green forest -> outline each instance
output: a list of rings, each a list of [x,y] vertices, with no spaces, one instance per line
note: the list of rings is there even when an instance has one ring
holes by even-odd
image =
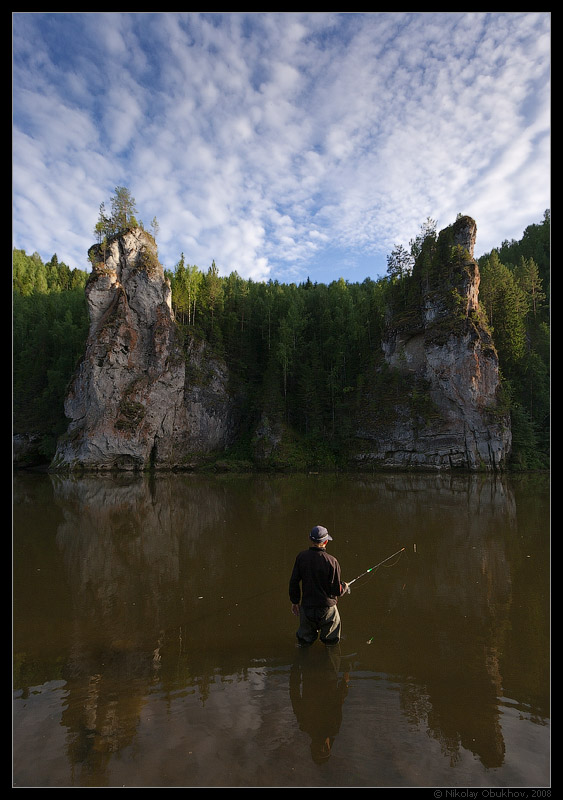
[[[367,386],[384,400],[392,393],[411,391],[383,363],[381,345],[387,310],[398,298],[412,297],[413,263],[424,254],[425,241],[436,238],[435,224],[428,219],[408,251],[398,246],[389,256],[386,276],[353,284],[342,279],[329,284],[257,282],[240,277],[235,271],[221,276],[215,262],[205,269],[188,263],[182,253],[173,268],[164,270],[172,285],[172,303],[182,341],[202,336],[229,366],[235,391],[244,398],[247,433],[226,457],[242,461],[247,457],[252,425],[263,414],[282,423],[294,438],[296,453],[315,453],[314,464],[338,467],[339,455],[350,429],[351,410],[357,407]],[[546,210],[543,221],[527,226],[520,241],[504,241],[498,248],[480,258],[480,306],[491,331],[499,357],[503,385],[512,418],[513,441],[512,470],[548,469],[549,463],[550,429],[550,304],[550,213]],[[67,427],[63,406],[68,384],[83,354],[89,326],[84,289],[90,273],[59,263],[56,254],[45,264],[37,253],[13,250],[13,433],[37,436],[45,463],[54,455],[57,438]],[[123,211],[123,204],[108,218],[102,205],[95,233],[99,245],[116,232],[115,217]],[[135,224],[132,205],[122,224]],[[288,462],[299,468],[298,456]],[[152,225],[154,235],[159,227],[155,218]]]

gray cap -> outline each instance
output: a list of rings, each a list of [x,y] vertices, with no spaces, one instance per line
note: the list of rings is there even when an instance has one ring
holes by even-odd
[[[309,537],[312,541],[318,543],[322,543],[329,540],[332,541],[332,537],[328,534],[328,530],[322,526],[316,526],[310,531]]]

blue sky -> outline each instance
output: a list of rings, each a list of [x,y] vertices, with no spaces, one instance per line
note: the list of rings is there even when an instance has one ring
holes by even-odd
[[[541,221],[550,201],[550,12],[56,12],[13,12],[13,246],[49,259],[54,253],[71,267],[88,268],[87,254],[102,201],[108,209],[115,187],[126,186],[136,200],[139,219],[148,227],[155,216],[160,224],[157,239],[161,263],[171,270],[183,253],[187,262],[206,270],[214,259],[221,273],[262,280],[330,282],[341,277],[353,282],[385,275],[388,255],[398,243],[407,247],[429,217],[445,228],[459,213],[473,215],[478,225],[476,256],[510,239],[519,239],[527,225]]]

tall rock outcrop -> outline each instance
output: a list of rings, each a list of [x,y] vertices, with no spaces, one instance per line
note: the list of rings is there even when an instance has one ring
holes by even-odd
[[[157,257],[156,246],[150,234],[134,227],[102,246],[91,247],[92,272],[86,287],[90,326],[85,355],[72,382],[64,407],[71,424],[59,441],[52,470],[127,470],[196,468],[213,456],[216,461],[242,430],[242,424],[253,431],[254,463],[257,468],[284,468],[284,444],[293,455],[293,432],[286,420],[270,418],[265,409],[251,407],[244,420],[238,399],[230,390],[233,377],[224,361],[213,356],[206,342],[194,337],[182,342],[172,311],[170,286]],[[390,307],[382,347],[381,366],[368,387],[368,377],[348,407],[349,445],[345,457],[349,468],[490,471],[504,469],[511,450],[510,418],[503,405],[497,353],[479,308],[479,269],[473,254],[476,235],[475,221],[465,216],[436,236],[426,237],[411,276],[390,287]],[[311,455],[303,450],[302,464],[309,464]]]
[[[479,312],[479,267],[473,256],[477,224],[469,217],[461,217],[455,224],[426,240],[410,277],[397,286],[389,313],[383,347],[387,384],[397,386],[396,399],[387,387],[385,403],[380,398],[372,398],[379,410],[374,416],[364,415],[357,428],[357,441],[353,461],[356,465],[390,469],[403,468],[432,469],[500,470],[505,466],[511,447],[510,419],[502,404],[498,359],[491,336]]]
[[[228,389],[228,372],[224,363],[211,357],[204,342],[188,341],[186,355],[179,337],[172,310],[170,285],[158,260],[156,246],[151,236],[141,228],[133,228],[110,241],[106,248],[97,245],[90,249],[92,272],[86,287],[90,326],[85,355],[74,378],[65,402],[65,412],[70,421],[67,433],[60,439],[52,466],[53,470],[132,470],[149,468],[181,468],[196,464],[207,453],[225,448],[233,435],[234,405]]]

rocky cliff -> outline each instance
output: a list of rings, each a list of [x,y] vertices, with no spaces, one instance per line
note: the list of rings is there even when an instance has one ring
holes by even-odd
[[[386,412],[364,417],[358,422],[356,447],[352,460],[356,465],[388,469],[392,468],[498,470],[505,466],[511,447],[510,419],[503,407],[497,354],[490,334],[479,312],[479,267],[473,256],[477,224],[469,217],[462,217],[436,237],[426,241],[409,280],[401,290],[397,290],[393,306],[390,310],[383,345],[385,367],[400,388],[396,399],[386,403]]]
[[[209,458],[219,461],[223,452],[241,436],[240,400],[229,389],[233,383],[228,364],[213,356],[203,339],[182,340],[172,312],[170,285],[158,260],[153,237],[138,227],[113,239],[107,247],[91,247],[92,272],[85,290],[91,319],[86,351],[66,399],[65,412],[71,423],[59,442],[52,470],[127,470],[196,468]],[[345,463],[352,469],[499,470],[504,468],[511,449],[510,418],[503,408],[497,353],[479,309],[479,270],[473,254],[477,225],[465,216],[437,236],[426,239],[411,276],[392,287],[381,367],[349,413],[350,440]],[[284,446],[293,434],[288,425],[274,424],[261,408],[254,408],[255,420],[245,417],[246,434],[251,433],[255,468],[282,468]]]
[[[172,312],[170,285],[158,260],[154,239],[140,228],[134,228],[114,239],[106,247],[94,246],[89,253],[93,268],[86,288],[90,325],[85,356],[74,378],[65,403],[65,412],[70,421],[67,433],[60,439],[52,466],[53,470],[135,470],[149,468],[183,468],[195,465],[208,453],[221,450],[229,443],[235,430],[234,413],[235,405],[228,389],[228,372],[225,364],[211,356],[203,342],[191,341],[186,344],[187,359]]]

